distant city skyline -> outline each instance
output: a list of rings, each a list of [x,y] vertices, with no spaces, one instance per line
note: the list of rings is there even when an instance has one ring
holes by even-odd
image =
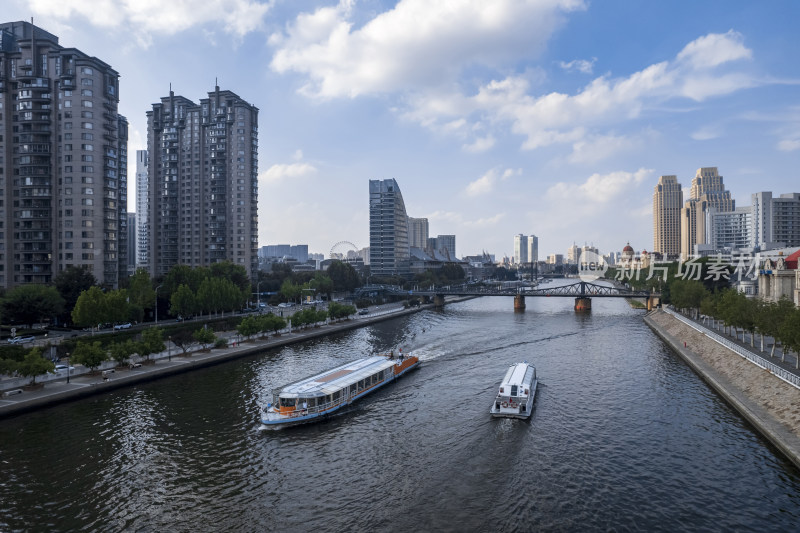
[[[244,0],[172,2],[151,10],[129,2],[7,0],[3,5],[4,21],[33,21],[68,44],[111,65],[119,74],[119,112],[129,120],[129,154],[147,147],[146,111],[171,89],[197,102],[215,85],[230,88],[260,110],[258,179],[259,209],[258,243],[307,242],[311,250],[326,252],[336,241],[369,242],[366,191],[368,179],[396,177],[414,217],[427,218],[435,234],[458,235],[460,254],[513,255],[511,236],[525,228],[535,228],[542,256],[564,253],[572,242],[592,242],[602,250],[619,250],[628,240],[637,249],[652,248],[652,188],[659,175],[674,175],[685,185],[698,167],[719,167],[731,196],[741,202],[757,191],[797,192],[800,145],[799,64],[791,54],[800,44],[795,22],[800,18],[800,3],[791,0],[757,3],[742,0],[675,3],[592,2],[579,0],[430,3],[418,0],[354,2],[320,1],[305,3]],[[129,172],[128,211],[134,211],[136,192]]]

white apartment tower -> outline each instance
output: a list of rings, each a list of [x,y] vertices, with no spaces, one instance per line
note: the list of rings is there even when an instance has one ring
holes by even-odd
[[[150,231],[149,222],[149,206],[148,171],[148,154],[147,150],[136,150],[136,182],[137,192],[136,211],[137,215],[136,222],[136,258],[135,262],[136,268],[149,268],[149,262]]]

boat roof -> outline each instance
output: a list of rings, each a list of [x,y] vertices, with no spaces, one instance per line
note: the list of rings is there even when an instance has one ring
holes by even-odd
[[[374,356],[356,360],[280,388],[280,396],[285,398],[316,397],[331,394],[376,373],[394,367],[394,362],[383,356]]]
[[[535,370],[533,366],[524,362],[522,363],[516,363],[511,365],[507,371],[502,381],[501,385],[506,386],[528,384],[532,382]]]

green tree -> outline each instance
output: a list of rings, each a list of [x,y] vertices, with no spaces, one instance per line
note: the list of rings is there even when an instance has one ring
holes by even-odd
[[[187,284],[180,284],[176,291],[172,293],[170,310],[170,314],[176,316],[180,315],[185,316],[190,316],[195,314],[198,310],[196,297],[195,295]]]
[[[107,314],[105,321],[111,322],[115,325],[129,321],[129,312],[128,293],[126,289],[107,291],[105,294],[105,303]]]
[[[190,331],[186,330],[179,330],[170,336],[172,343],[179,347],[185,356],[190,347],[194,344],[195,340],[193,335]]]
[[[287,325],[285,319],[276,315],[270,314],[264,316],[263,331],[272,331],[276,335]]]
[[[209,268],[211,277],[222,279],[229,281],[239,289],[240,293],[249,294],[251,289],[251,284],[246,270],[243,266],[235,264],[229,261],[221,261],[223,262],[212,263]]]
[[[137,353],[138,349],[137,344],[130,340],[122,342],[114,343],[110,345],[108,350],[110,357],[120,365],[126,365],[132,354]]]
[[[35,384],[36,377],[43,374],[54,372],[55,367],[53,363],[47,360],[42,357],[41,351],[38,347],[30,350],[21,362],[17,364],[16,370],[19,375],[31,378],[31,384]]]
[[[4,320],[14,324],[27,324],[30,328],[34,323],[55,317],[63,312],[65,303],[63,298],[55,287],[35,284],[20,285],[9,291],[2,301],[2,311]]]
[[[74,308],[81,293],[93,286],[97,283],[96,279],[88,269],[71,266],[57,273],[53,280],[54,285],[64,300],[64,305],[66,316],[62,315],[64,320],[69,320],[69,316]]]
[[[173,266],[164,278],[163,285],[163,294],[171,296],[177,289],[180,285],[185,284],[195,293],[196,293],[204,279],[208,277],[208,270],[204,268],[193,268],[187,265],[179,264]]]
[[[206,349],[207,345],[212,344],[216,341],[217,337],[212,330],[206,328],[202,328],[196,331],[195,331],[193,335],[195,340],[202,345],[204,351]]]
[[[128,291],[129,299],[130,304],[143,310],[154,308],[156,296],[148,271],[143,268],[138,268],[130,279]]]
[[[707,294],[706,290],[700,282],[689,280],[677,279],[672,284],[672,291],[671,295],[672,303],[680,309],[684,309],[699,310],[701,304],[703,299]]]
[[[248,316],[243,319],[237,327],[238,334],[248,339],[253,335],[261,331],[258,317],[254,316]]]
[[[105,295],[98,286],[93,286],[81,293],[72,312],[72,320],[74,324],[84,327],[91,327],[93,333],[95,326],[105,321],[108,315]]]
[[[101,343],[98,341],[93,342],[79,342],[73,352],[72,358],[75,362],[93,370],[100,366],[104,361],[108,360],[108,353],[101,347]]]
[[[163,336],[163,330],[156,327],[151,327],[144,330],[141,335],[141,339],[138,344],[137,350],[140,355],[149,361],[150,354],[159,353],[166,349]]]
[[[465,273],[463,269],[460,265],[453,263],[445,263],[440,270],[440,276],[444,278],[447,282],[463,280],[465,277]]]
[[[783,347],[782,354],[782,361],[785,361],[786,354],[794,350],[796,357],[796,367],[800,369],[800,309],[796,308],[792,308],[786,312],[782,319],[778,328],[777,335]]]
[[[330,300],[334,285],[332,279],[328,276],[320,272],[316,272],[314,277],[309,284],[311,289],[320,294],[325,294],[328,298]]]
[[[301,293],[301,287],[293,283],[290,279],[286,279],[282,284],[279,292],[286,300],[291,302],[295,302]]]

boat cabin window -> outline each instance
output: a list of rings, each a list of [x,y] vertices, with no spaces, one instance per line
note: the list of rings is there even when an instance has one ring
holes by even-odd
[[[357,385],[356,384],[352,384],[350,387],[350,392],[351,394],[355,393],[357,389]]]
[[[332,396],[333,401],[337,401],[339,399],[340,395],[340,391],[336,391]]]
[[[296,404],[296,400],[292,398],[280,398],[280,406],[283,407],[294,407]]]
[[[378,381],[382,381],[384,378],[384,372],[382,369],[377,375],[377,377]]]
[[[511,396],[517,396],[518,390],[518,386],[516,385],[512,385],[511,388]]]
[[[360,380],[358,383],[358,386],[359,390],[363,390],[364,388],[364,380]]]

